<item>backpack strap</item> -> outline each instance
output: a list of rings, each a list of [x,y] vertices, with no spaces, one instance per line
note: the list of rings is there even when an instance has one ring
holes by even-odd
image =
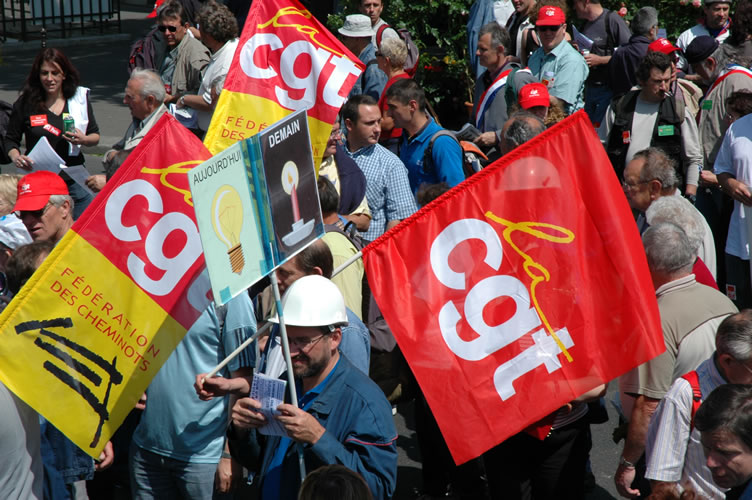
[[[376,47],[378,48],[380,47],[384,31],[388,28],[390,28],[389,24],[385,23],[380,26],[377,31],[376,36]]]
[[[616,14],[612,10],[608,10],[606,16],[605,22],[606,40],[606,56],[613,54],[614,49],[615,45],[615,40],[611,28],[612,14]]]
[[[508,110],[512,104],[518,101],[518,91],[517,86],[515,82],[515,75],[521,68],[517,66],[513,66],[513,67],[508,75],[506,80],[504,97]]]
[[[692,390],[692,395],[693,400],[691,414],[691,418],[690,433],[694,426],[694,418],[696,413],[702,402],[702,394],[700,388],[699,381],[699,377],[696,371],[692,371],[680,376],[685,380],[690,383]]]
[[[464,164],[464,154],[461,145],[453,133],[445,129],[441,129],[433,134],[430,139],[423,156],[423,166],[422,168],[424,172],[428,172],[430,168],[434,167],[433,166],[432,150],[435,141],[442,136],[449,136],[459,145],[461,156],[461,164]]]

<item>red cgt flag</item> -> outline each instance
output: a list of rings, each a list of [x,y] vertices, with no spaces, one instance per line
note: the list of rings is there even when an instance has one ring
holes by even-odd
[[[465,463],[589,390],[664,352],[664,345],[655,296],[638,231],[610,163],[585,114],[580,112],[525,144],[418,212],[406,222],[365,248],[364,259],[372,291],[428,401],[456,463]]]

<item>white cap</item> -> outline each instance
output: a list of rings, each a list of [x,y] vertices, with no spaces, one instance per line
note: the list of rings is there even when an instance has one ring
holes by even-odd
[[[338,29],[339,33],[345,36],[352,37],[372,37],[373,31],[371,24],[371,19],[367,16],[360,14],[353,14],[347,16],[345,19],[344,25]]]
[[[8,214],[0,218],[0,243],[13,250],[21,246],[31,243],[32,240],[24,224],[13,214]]]

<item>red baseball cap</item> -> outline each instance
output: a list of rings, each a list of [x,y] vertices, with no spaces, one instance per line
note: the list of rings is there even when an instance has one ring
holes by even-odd
[[[564,24],[566,20],[565,16],[561,8],[554,6],[544,6],[539,9],[537,19],[535,25],[538,26],[558,26]]]
[[[676,51],[680,50],[679,48],[674,46],[670,41],[665,38],[659,38],[649,44],[648,49],[649,52],[661,52],[665,54],[669,55]]]
[[[534,82],[525,85],[520,89],[518,98],[520,106],[525,110],[538,106],[550,107],[550,97],[546,86],[542,83],[538,82]]]
[[[45,207],[51,195],[70,195],[65,181],[60,176],[52,172],[46,171],[37,171],[24,176],[19,182],[17,188],[17,199],[13,211],[32,211],[39,210]]]

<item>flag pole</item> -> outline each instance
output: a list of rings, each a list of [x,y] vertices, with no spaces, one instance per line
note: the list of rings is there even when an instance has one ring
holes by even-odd
[[[341,265],[335,269],[332,273],[332,278],[341,272],[346,268],[355,262],[362,257],[362,251],[360,251],[348,259]]]
[[[221,362],[205,376],[204,380],[213,377],[233,359],[249,345],[261,335],[271,328],[272,323],[266,323],[263,327],[258,330],[255,334],[247,339]],[[333,271],[332,278],[362,257],[362,252],[358,252]],[[276,280],[276,276],[274,270],[269,274],[275,276],[274,282]]]
[[[290,352],[289,345],[281,300],[276,272],[272,271],[270,275],[276,306],[283,352],[287,370],[288,385],[290,392],[292,405],[299,407]],[[303,452],[300,444],[296,444],[300,471],[301,482],[305,479],[306,475],[305,466],[303,458]]]

